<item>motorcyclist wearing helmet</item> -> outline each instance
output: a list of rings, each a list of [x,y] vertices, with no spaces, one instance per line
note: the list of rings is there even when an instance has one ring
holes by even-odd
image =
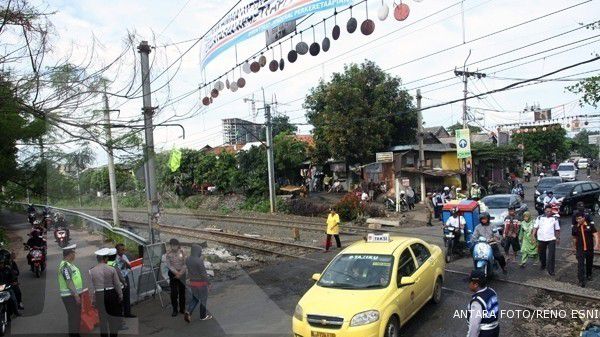
[[[38,231],[32,231],[31,236],[28,240],[26,244],[29,248],[30,249],[34,247],[40,248],[44,256],[46,255],[46,241],[43,239]],[[28,264],[31,265],[31,257],[30,253],[28,253],[27,258]]]
[[[466,222],[465,218],[460,214],[458,208],[452,208],[451,215],[448,219],[445,224],[445,226],[453,231],[455,235],[454,240],[455,247],[458,247],[459,242],[460,244],[461,233],[464,229]]]
[[[490,244],[493,252],[494,258],[499,264],[505,274],[507,273],[506,266],[506,262],[504,257],[500,249],[499,244],[501,240],[501,236],[496,232],[495,232],[490,224],[490,215],[486,212],[481,212],[479,218],[480,220],[480,224],[476,226],[472,234],[471,239],[472,244],[476,243],[480,237],[484,237]]]
[[[543,202],[544,208],[554,203],[558,203],[558,200],[554,197],[553,190],[552,192],[551,190],[546,192],[546,196],[544,197]]]
[[[541,179],[545,177],[545,174],[542,172],[541,172],[538,177],[537,182],[538,183],[539,183]]]

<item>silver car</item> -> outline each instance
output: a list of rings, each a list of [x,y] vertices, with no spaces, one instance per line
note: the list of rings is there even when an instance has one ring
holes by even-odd
[[[577,167],[572,163],[561,163],[558,167],[557,171],[558,171],[559,176],[564,180],[562,181],[575,181],[577,177]]]
[[[485,197],[480,201],[483,205],[482,209],[488,212],[492,218],[491,223],[494,227],[498,227],[503,231],[505,217],[508,215],[508,207],[515,207],[518,219],[522,219],[523,213],[528,210],[527,206],[518,195],[512,194],[497,194],[495,195],[490,195]]]

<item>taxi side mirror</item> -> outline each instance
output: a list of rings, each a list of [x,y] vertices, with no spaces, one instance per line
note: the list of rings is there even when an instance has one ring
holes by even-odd
[[[318,281],[319,281],[321,277],[321,274],[320,273],[317,273],[313,274],[311,278],[313,279],[311,280]]]
[[[411,285],[416,283],[415,279],[413,277],[409,277],[405,276],[400,279],[399,286],[400,287]]]

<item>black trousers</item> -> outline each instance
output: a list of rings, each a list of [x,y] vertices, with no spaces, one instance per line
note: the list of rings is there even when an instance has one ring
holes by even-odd
[[[125,316],[131,316],[131,312],[130,291],[130,284],[129,277],[124,277],[125,279],[125,287],[123,290],[123,304],[122,302],[123,314]]]
[[[331,239],[332,235],[331,234],[327,234],[326,243],[326,250],[329,250],[329,248],[331,245]],[[341,248],[341,242],[338,234],[333,234],[334,239],[335,237],[337,248]]]
[[[442,205],[436,205],[438,206],[434,206],[434,217],[440,220],[441,220],[442,216]]]
[[[538,241],[538,245],[539,255],[541,266],[542,269],[546,268],[549,274],[554,274],[555,268],[555,258],[556,244],[556,240],[552,240],[550,241]]]
[[[578,264],[578,274],[577,272],[579,282],[585,282],[585,277],[592,277],[593,262],[594,252],[592,249],[587,251],[577,251],[576,256]]]
[[[494,258],[499,264],[502,269],[504,269],[506,266],[506,262],[505,258],[502,254],[500,250],[500,246],[497,244],[492,244],[491,246]]]
[[[81,305],[78,304],[73,296],[67,296],[61,298],[65,307],[67,313],[68,321],[68,333],[70,337],[80,337],[81,311]]]
[[[11,288],[14,292],[16,298],[17,304],[23,303],[22,302],[22,294],[20,288],[18,284],[14,284],[16,285],[12,285]]]
[[[185,312],[186,299],[185,297],[186,289],[184,284],[181,279],[177,279],[174,274],[169,271],[168,273],[169,279],[170,291],[170,295],[173,312],[177,312],[178,310],[182,313]],[[182,278],[185,279],[185,277]]]
[[[479,333],[479,337],[498,337],[500,329],[499,326],[491,330],[481,330]]]
[[[519,237],[506,237],[504,249],[506,254],[508,254],[510,250],[511,245],[513,249],[513,251],[515,254],[520,251],[520,244],[518,238]]]
[[[103,337],[107,336],[116,337],[121,324],[121,318],[122,308],[116,290],[112,289],[111,290],[101,291],[96,291],[95,295],[96,303],[96,307],[99,313],[100,327],[101,336]]]

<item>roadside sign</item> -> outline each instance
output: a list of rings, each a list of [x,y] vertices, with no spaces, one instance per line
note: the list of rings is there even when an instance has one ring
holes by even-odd
[[[376,155],[376,162],[379,163],[392,163],[394,160],[394,156],[393,152],[377,152]]]
[[[457,158],[462,159],[471,157],[470,136],[469,129],[457,129],[455,132],[456,137],[457,153]]]

